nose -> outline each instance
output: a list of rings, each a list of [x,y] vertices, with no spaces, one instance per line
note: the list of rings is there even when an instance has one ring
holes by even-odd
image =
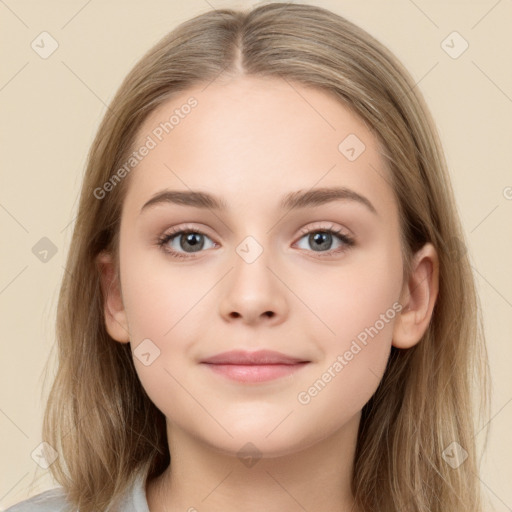
[[[236,255],[234,259],[234,267],[226,278],[221,292],[222,294],[219,304],[220,314],[225,320],[231,322],[235,320],[250,325],[255,325],[262,322],[272,325],[282,323],[288,314],[288,305],[285,292],[286,288],[272,264],[267,260],[266,251],[264,251],[255,261],[249,262]]]

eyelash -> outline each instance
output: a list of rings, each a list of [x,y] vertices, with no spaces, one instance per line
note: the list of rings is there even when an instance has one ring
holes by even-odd
[[[192,259],[196,257],[193,253],[186,254],[166,248],[166,244],[175,237],[185,234],[198,234],[203,235],[209,238],[207,234],[195,228],[189,228],[186,226],[179,228],[174,228],[169,232],[158,238],[157,245],[161,250],[172,258],[184,260],[185,259]],[[344,247],[328,251],[318,251],[317,254],[322,257],[332,256],[346,251],[350,248],[355,245],[355,240],[350,236],[341,233],[341,230],[334,230],[330,228],[322,228],[306,229],[301,230],[301,236],[299,240],[305,236],[312,233],[326,233],[335,235],[344,245]],[[198,251],[199,253],[205,251]]]

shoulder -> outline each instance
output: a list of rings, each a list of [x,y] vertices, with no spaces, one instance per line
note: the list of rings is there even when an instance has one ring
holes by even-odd
[[[69,503],[66,498],[66,493],[62,487],[58,487],[46,491],[18,503],[5,510],[5,512],[79,512],[76,508]],[[149,509],[145,489],[145,475],[139,474],[122,498],[120,508],[124,512],[150,512]]]
[[[61,487],[48,490],[16,504],[7,509],[5,512],[70,512],[73,510],[66,499],[65,493]]]

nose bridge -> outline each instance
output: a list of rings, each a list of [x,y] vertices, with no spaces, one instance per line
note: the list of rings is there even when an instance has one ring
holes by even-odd
[[[251,234],[246,235],[236,247],[233,257],[233,269],[223,289],[220,305],[221,314],[230,317],[242,317],[248,322],[252,322],[263,316],[283,317],[286,310],[286,300],[283,294],[283,285],[275,275],[274,267],[278,267],[277,258],[273,257],[276,248],[270,247],[270,237],[265,233],[269,229],[260,226],[257,232],[253,229]]]
[[[270,281],[275,278],[269,268],[276,264],[272,255],[275,249],[270,246],[270,239],[262,231],[258,234],[250,234],[246,236],[242,240],[235,248],[236,257],[234,259],[235,266],[233,279],[238,283],[249,282],[246,284],[258,285],[257,288],[262,291],[264,287],[271,285]]]
[[[234,232],[235,240],[238,236],[238,242],[234,246],[234,250],[243,263],[250,266],[256,263],[258,268],[262,265],[265,269],[265,263],[270,266],[272,265],[273,256],[277,247],[273,240],[276,230],[271,228],[273,223],[269,214],[261,205],[264,204],[263,200],[258,201],[254,200],[238,205],[240,209],[235,221],[234,228]]]
[[[235,237],[239,237],[239,242],[233,246],[237,257],[235,259],[237,268],[236,272],[243,276],[246,270],[249,275],[257,275],[270,281],[280,283],[273,272],[279,273],[282,260],[282,249],[279,245],[285,241],[280,234],[280,219],[276,219],[268,208],[251,209],[252,204],[247,207],[238,217],[234,226]],[[244,264],[248,268],[244,270]]]

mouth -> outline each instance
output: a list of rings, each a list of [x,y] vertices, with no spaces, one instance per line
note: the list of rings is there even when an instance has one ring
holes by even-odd
[[[312,361],[290,356],[273,351],[263,350],[255,352],[250,352],[237,350],[219,354],[200,362],[216,373],[232,380],[240,382],[255,383],[269,381],[292,374],[304,367]]]

